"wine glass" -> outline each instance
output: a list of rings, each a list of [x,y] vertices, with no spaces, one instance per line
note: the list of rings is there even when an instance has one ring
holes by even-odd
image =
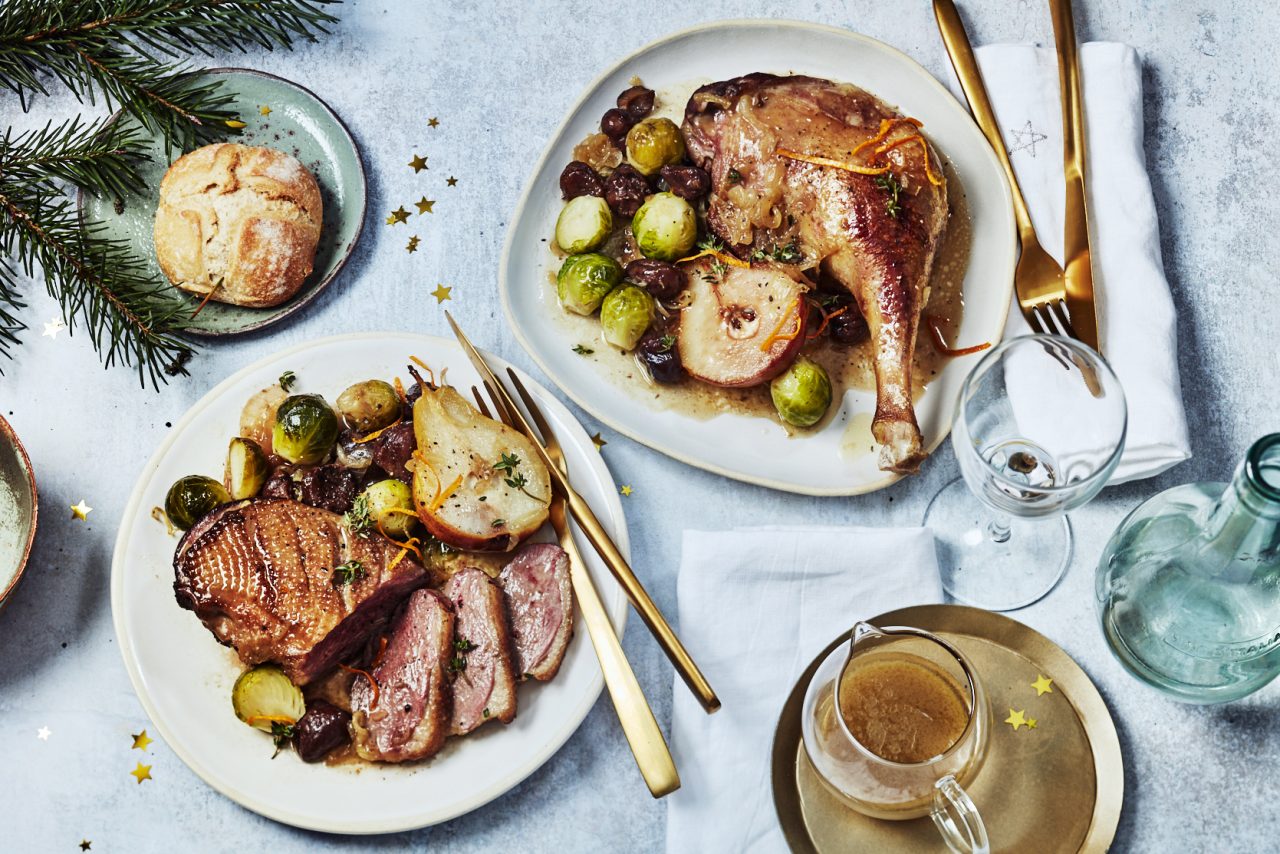
[[[1126,433],[1127,409],[1122,386],[1105,360],[1087,345],[1059,336],[1029,335],[1008,340],[987,353],[962,385],[951,437],[962,475],[943,487],[928,504],[923,523],[935,532],[943,587],[956,601],[1001,612],[1028,606],[1050,592],[1064,574],[1072,555],[1072,532],[1066,513],[1087,503],[1103,487],[1119,462]]]

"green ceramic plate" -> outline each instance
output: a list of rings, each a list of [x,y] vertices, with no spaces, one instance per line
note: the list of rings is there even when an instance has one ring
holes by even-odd
[[[366,203],[366,179],[357,146],[338,116],[313,93],[294,83],[266,73],[249,69],[219,68],[204,72],[222,81],[235,95],[233,106],[247,126],[238,134],[228,131],[226,140],[278,149],[296,157],[316,176],[324,202],[323,225],[313,272],[294,298],[272,308],[248,308],[210,301],[195,318],[191,334],[203,336],[232,335],[262,328],[285,318],[310,302],[335,278],[348,259],[361,233]],[[158,135],[149,142],[153,157],[141,170],[147,189],[144,194],[124,198],[123,209],[117,210],[114,200],[80,193],[80,216],[87,222],[103,222],[109,237],[127,239],[160,281],[165,279],[154,256],[153,225],[161,180],[172,160]],[[190,305],[194,313],[200,299],[174,288],[173,299]],[[271,110],[266,116],[261,112],[264,106]]]

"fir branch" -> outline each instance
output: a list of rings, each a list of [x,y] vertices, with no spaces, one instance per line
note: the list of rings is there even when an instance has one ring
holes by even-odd
[[[45,183],[54,180],[65,181],[100,196],[117,197],[141,190],[143,183],[136,169],[136,162],[145,155],[145,145],[136,128],[120,122],[86,122],[77,117],[54,127],[51,121],[43,128],[16,135],[10,127],[0,139],[0,176],[7,182]]]
[[[296,39],[314,40],[314,32],[326,32],[324,25],[337,20],[322,9],[339,0],[0,0],[0,85],[18,95],[25,109],[32,93],[49,94],[44,78],[46,72],[66,86],[83,102],[93,104],[100,95],[109,106],[121,108],[149,130],[162,134],[171,147],[188,148],[225,132],[236,114],[228,108],[233,98],[216,82],[206,82],[182,63],[161,61],[158,56],[178,57],[194,51],[210,55],[216,50],[246,50],[251,46],[288,48]]]
[[[191,354],[191,347],[173,334],[185,328],[189,317],[186,303],[172,298],[169,285],[156,282],[132,253],[127,243],[103,238],[101,226],[81,226],[73,201],[48,184],[8,181],[0,176],[0,253],[19,259],[25,276],[34,277],[39,266],[49,292],[63,307],[70,332],[82,321],[107,367],[117,363],[135,366],[142,384],[157,387],[167,373],[186,373],[185,363]]]
[[[12,347],[21,343],[18,334],[28,327],[22,322],[12,313],[25,308],[26,304],[22,301],[15,281],[16,275],[5,259],[0,258],[0,354],[8,358],[12,358]],[[2,364],[0,366],[0,376],[4,373]]]

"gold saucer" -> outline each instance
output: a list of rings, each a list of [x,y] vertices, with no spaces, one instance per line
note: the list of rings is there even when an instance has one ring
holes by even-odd
[[[896,610],[869,621],[878,626],[909,626],[929,630],[953,642],[969,657],[991,700],[992,732],[985,764],[967,789],[984,817],[993,852],[1105,852],[1114,837],[1123,801],[1123,762],[1116,730],[1107,707],[1088,676],[1060,647],[1025,625],[997,613],[956,605],[929,605]],[[929,817],[906,821],[878,821],[851,810],[831,793],[810,764],[801,740],[801,706],[812,675],[831,650],[848,640],[843,635],[821,652],[801,676],[783,708],[773,744],[772,777],[775,806],[788,843],[794,852],[946,852],[946,848]],[[1004,721],[1013,708],[1038,721],[1035,729],[1014,729]],[[1040,674],[1053,679],[1052,691],[1038,696],[1032,684]]]

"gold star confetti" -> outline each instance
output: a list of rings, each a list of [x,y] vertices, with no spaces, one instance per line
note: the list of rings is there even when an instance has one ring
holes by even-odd
[[[259,110],[260,114],[264,116],[270,115],[272,111],[270,107],[266,105],[262,105]]]
[[[1033,718],[1028,718],[1026,722],[1028,729],[1036,729],[1038,721]]]
[[[128,773],[136,778],[139,785],[145,780],[153,779],[150,774],[151,766],[139,762],[134,770]]]
[[[1038,678],[1031,685],[1036,691],[1038,696],[1052,692],[1052,684],[1053,680],[1042,675],[1038,675]]]
[[[406,247],[407,252],[411,253],[416,252],[420,241],[417,236],[411,236]]]
[[[603,447],[607,444],[607,441],[603,439],[601,434],[598,432],[591,437],[591,440],[597,451],[601,451]]]
[[[80,849],[83,851],[87,851],[91,850],[92,842],[86,839],[79,844]]]
[[[145,729],[138,734],[132,734],[133,742],[131,749],[139,749],[145,752],[150,743],[154,742],[154,739],[149,738]]]
[[[1004,722],[1011,725],[1016,733],[1020,726],[1028,725],[1025,716],[1025,711],[1014,711],[1011,707],[1009,710],[1009,716]]]
[[[44,330],[42,335],[56,340],[56,334],[67,327],[61,318],[56,317],[44,324]]]
[[[37,732],[37,736],[41,741],[47,741],[51,735],[51,731],[46,726],[42,726]]]
[[[420,215],[428,213],[433,213],[434,200],[430,200],[424,196],[414,205],[417,207],[419,216]]]
[[[449,187],[453,187],[457,185],[458,178],[451,176],[445,181]]]
[[[435,128],[439,126],[440,123],[437,117],[431,117],[427,123],[430,128]]]
[[[415,154],[413,158],[408,165],[417,173],[428,168],[427,163],[427,159],[421,155]]]
[[[391,213],[386,220],[387,225],[402,224],[407,223],[409,212],[402,206]]]
[[[443,303],[444,301],[452,299],[451,294],[452,287],[447,287],[442,284],[438,284],[437,288],[429,293],[437,299],[438,304]]]
[[[72,513],[72,518],[82,521],[87,521],[87,515],[94,509],[87,505],[83,498],[77,504],[69,506]]]
[[[632,486],[628,485],[623,485],[620,489],[620,493],[624,496],[631,496],[633,492]]]

